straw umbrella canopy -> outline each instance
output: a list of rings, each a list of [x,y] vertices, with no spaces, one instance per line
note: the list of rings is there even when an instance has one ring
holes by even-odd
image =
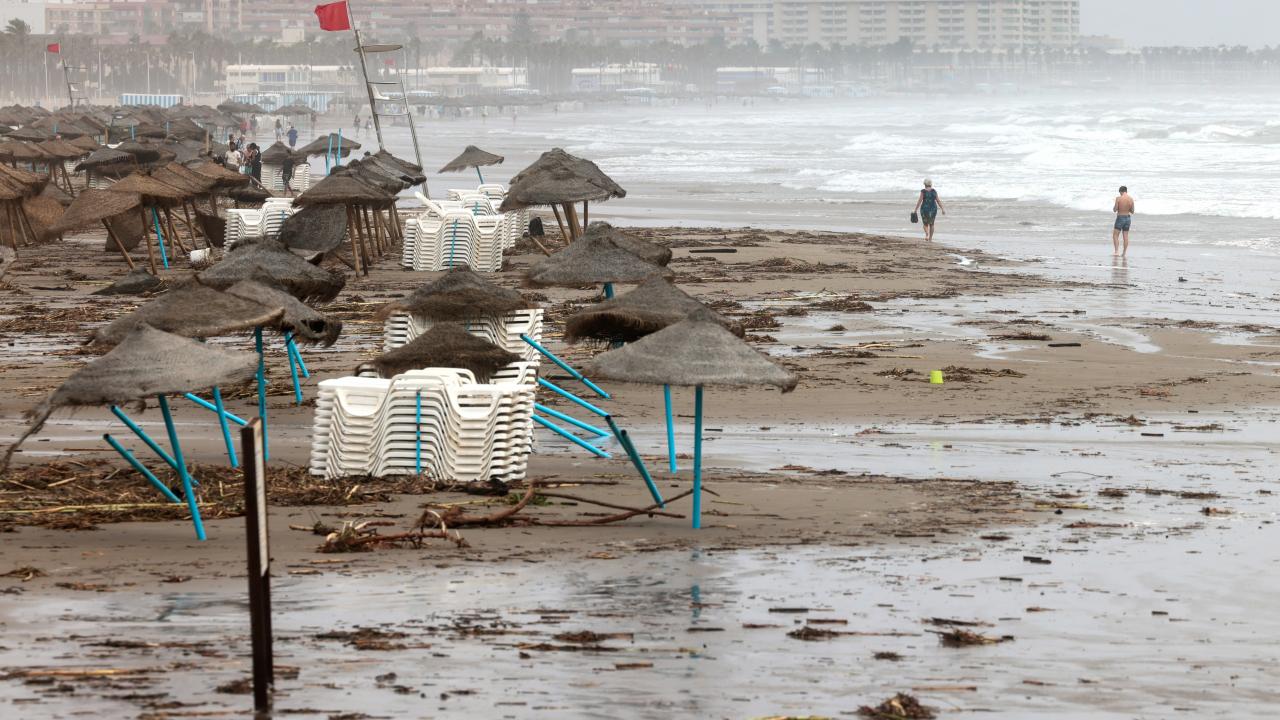
[[[251,330],[256,327],[275,326],[284,316],[284,308],[278,305],[270,306],[225,293],[197,282],[188,282],[180,287],[163,294],[129,313],[94,331],[90,341],[98,345],[112,346],[118,344],[137,326],[146,325],[186,337],[207,338]]]
[[[581,237],[581,228],[578,223],[573,203],[584,202],[584,225],[587,221],[588,202],[626,197],[626,191],[590,161],[574,156],[558,147],[544,153],[540,158],[513,177],[499,211],[506,212],[542,205],[563,206],[571,240]]]
[[[255,104],[248,103],[232,100],[227,100],[217,106],[217,109],[226,113],[234,115],[264,114],[266,110]]]
[[[364,160],[353,160],[343,167],[335,171],[330,175],[351,175],[391,195],[395,195],[410,186],[408,179],[402,174],[397,172]]]
[[[406,296],[389,302],[378,313],[378,317],[384,318],[395,312],[401,312],[435,321],[465,321],[477,318],[499,316],[516,311],[536,307],[536,304],[526,299],[516,290],[502,287],[490,282],[463,264],[452,269],[437,279],[424,284]]]
[[[373,165],[392,177],[399,177],[409,186],[419,185],[426,182],[426,177],[423,173],[421,167],[395,157],[383,151],[377,153],[364,155],[363,162]]]
[[[138,194],[142,196],[145,203],[149,205],[178,202],[190,196],[189,191],[169,185],[141,172],[136,172],[110,185],[107,190],[111,192],[121,192]]]
[[[338,339],[343,326],[341,320],[322,314],[297,299],[265,277],[264,281],[242,280],[227,289],[225,293],[271,307],[280,306],[284,311],[279,326],[281,332],[290,333],[299,340],[330,347]]]
[[[699,528],[701,524],[703,387],[708,386],[738,388],[760,386],[777,387],[785,393],[794,389],[798,380],[790,373],[725,329],[710,310],[697,310],[687,318],[632,343],[600,355],[591,362],[586,371],[596,377],[631,383],[695,386],[695,427],[693,512],[693,528]]]
[[[46,184],[44,188],[39,192],[38,197],[51,199],[57,202],[63,208],[68,207],[75,198],[57,185],[51,184]]]
[[[442,174],[463,171],[470,168],[475,168],[481,183],[485,181],[479,168],[504,163],[505,157],[485,151],[473,145],[468,145],[461,154],[442,167],[438,172]]]
[[[602,221],[590,223],[586,230],[586,237],[606,237],[620,247],[648,262],[664,267],[668,265],[673,254],[670,248],[645,240]]]
[[[34,126],[26,126],[17,129],[8,134],[7,137],[13,140],[39,142],[53,138],[52,133]]]
[[[56,139],[50,139],[39,144],[39,148],[51,156],[60,160],[68,160],[83,157],[89,154],[89,152],[64,140]]]
[[[347,229],[347,220],[345,207],[338,205],[317,205],[302,208],[284,220],[281,229],[279,239],[287,248],[320,253],[328,253],[340,247]]]
[[[303,302],[327,302],[336,297],[344,286],[346,279],[342,273],[330,272],[310,264],[275,241],[263,240],[236,247],[219,262],[199,275],[201,282],[212,287],[226,289],[243,280],[272,281]]]
[[[672,276],[672,271],[643,259],[623,248],[604,233],[589,235],[554,254],[541,260],[527,271],[526,277],[533,285],[546,286],[580,287],[602,283],[639,283],[655,275]]]
[[[353,151],[361,148],[361,144],[348,137],[342,136],[336,133],[331,133],[326,136],[318,137],[311,142],[297,149],[297,152],[310,156],[317,155],[323,155],[330,152],[336,152],[345,158]]]
[[[130,140],[119,143],[115,149],[121,152],[127,153],[131,155],[140,163],[147,163],[159,161],[162,156],[160,148],[154,145],[145,144],[135,141]]]
[[[11,184],[15,184],[23,188],[23,192],[28,196],[38,194],[46,187],[48,180],[47,175],[11,167],[0,165],[0,178]]]
[[[278,108],[274,113],[290,117],[301,116],[314,116],[318,114],[314,109],[304,104],[296,102]]]
[[[223,188],[239,186],[249,183],[250,177],[230,170],[218,163],[211,161],[201,163],[189,166],[191,171],[212,179],[216,181],[216,187]]]
[[[265,164],[272,164],[279,165],[291,159],[297,162],[305,162],[306,158],[304,154],[298,153],[290,149],[286,144],[281,141],[277,141],[262,152],[262,162]]]
[[[141,138],[163,139],[168,134],[162,125],[145,122],[137,125],[134,129],[132,135]]]
[[[209,192],[216,184],[215,179],[196,173],[178,162],[174,162],[157,169],[152,173],[153,177],[172,186],[187,189],[197,194]]]
[[[89,156],[76,165],[74,169],[78,172],[100,169],[107,166],[120,166],[131,165],[136,162],[135,157],[128,153],[116,149],[101,147],[89,153]]]
[[[73,373],[64,383],[29,413],[32,424],[6,452],[0,470],[7,468],[13,454],[26,438],[39,431],[52,413],[61,407],[125,405],[154,396],[200,391],[215,387],[232,385],[252,379],[259,360],[256,354],[223,350],[143,324],[136,327],[112,350]]]
[[[37,238],[44,239],[58,235],[52,229],[60,219],[64,212],[64,206],[55,198],[41,194],[25,198],[21,201],[22,211],[30,224],[31,229]],[[46,187],[57,187],[52,184]]]
[[[165,283],[144,269],[139,268],[132,271],[119,280],[92,293],[94,295],[143,295],[159,288]]]
[[[44,151],[35,143],[23,141],[7,141],[0,144],[0,157],[22,162],[46,164],[54,159]]]
[[[296,198],[293,205],[296,209],[324,205],[344,205],[347,218],[346,228],[351,247],[352,260],[349,265],[353,270],[367,275],[370,263],[380,254],[391,247],[399,223],[394,221],[395,195],[371,184],[352,172],[341,172],[325,177]],[[392,216],[385,224],[380,218],[383,208]]]
[[[239,205],[256,205],[260,206],[269,198],[274,197],[272,193],[264,188],[259,186],[250,184],[240,187],[231,188],[225,192],[225,196],[233,200]]]
[[[450,322],[442,322],[434,325],[424,333],[405,345],[388,352],[361,366],[373,368],[381,377],[391,377],[413,369],[437,367],[466,369],[470,371],[482,382],[488,379],[499,369],[506,365],[521,360],[520,356],[503,349],[486,340],[472,334],[459,324]]]
[[[88,153],[92,153],[101,147],[97,142],[87,135],[68,139],[68,143],[84,150]]]
[[[294,202],[294,207],[305,207],[317,205],[348,204],[357,205],[384,205],[395,199],[390,194],[351,173],[329,174],[296,198]]]
[[[51,231],[59,233],[71,232],[82,229],[138,208],[143,202],[138,194],[89,188],[83,191],[72,201]]]
[[[568,319],[565,324],[564,339],[571,343],[586,339],[609,343],[629,343],[683,320],[692,313],[709,309],[699,301],[661,277],[654,276],[629,292],[586,308]],[[745,333],[740,325],[712,312],[716,321],[739,337]]]
[[[203,141],[208,133],[205,129],[201,127],[189,118],[179,118],[168,121],[167,136],[193,141]]]

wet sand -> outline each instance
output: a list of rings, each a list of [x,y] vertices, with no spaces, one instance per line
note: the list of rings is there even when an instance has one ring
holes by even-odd
[[[800,374],[795,393],[709,391],[705,530],[691,531],[687,518],[639,517],[606,528],[516,527],[462,529],[468,549],[437,540],[421,548],[334,555],[315,552],[321,538],[295,527],[378,519],[404,530],[425,504],[495,502],[455,492],[402,496],[385,504],[275,508],[272,518],[283,663],[302,666],[278,703],[307,718],[363,711],[374,717],[481,716],[745,717],[775,713],[843,715],[904,690],[943,710],[992,711],[1012,717],[1162,717],[1182,709],[1241,717],[1269,699],[1265,649],[1255,639],[1274,619],[1257,618],[1271,581],[1240,583],[1275,570],[1275,553],[1250,553],[1276,515],[1270,441],[1280,330],[1267,326],[1127,318],[1107,302],[1126,289],[1047,279],[1033,265],[917,241],[850,234],[663,229],[642,231],[675,248],[676,281],[687,291],[750,324],[750,340]],[[46,576],[0,579],[1,677],[28,665],[144,668],[126,679],[37,682],[19,675],[0,683],[0,698],[22,703],[24,717],[61,717],[88,706],[158,717],[246,708],[247,698],[212,691],[245,675],[241,521],[212,521],[210,543],[196,544],[182,521],[102,524],[93,532],[24,527],[0,536],[0,571],[33,565]],[[26,251],[0,290],[0,414],[14,435],[21,414],[86,359],[77,344],[89,329],[139,302],[85,295],[124,273],[122,261],[100,254],[101,237],[86,235]],[[427,279],[386,259],[366,278],[353,279],[334,306],[348,324],[338,346],[304,351],[315,379],[345,374],[380,345],[374,309]],[[628,464],[594,458],[542,434],[529,474],[582,497],[641,507],[648,495]],[[609,408],[633,432],[667,495],[688,489],[692,393],[677,391],[682,473],[665,471],[659,391],[618,384]],[[18,455],[18,463],[98,456],[109,414],[88,410],[59,416]],[[305,463],[311,410],[293,404],[280,354],[272,372],[273,463]],[[548,344],[578,365],[599,349],[561,345],[562,320],[597,293],[544,288]],[[1015,641],[959,650],[941,647],[922,617],[980,621],[979,632]],[[221,443],[207,414],[186,406],[177,413],[194,462],[221,463]],[[372,638],[364,648],[314,635],[380,624],[406,637]],[[601,508],[555,503],[526,511],[539,519],[580,518]],[[552,638],[566,629],[630,634],[634,639],[576,643]],[[809,641],[787,637],[801,615],[813,628],[860,633]],[[1179,566],[1234,590],[1200,599]],[[518,255],[498,278],[512,287],[534,255]],[[1162,615],[1168,601],[1192,601],[1196,610]],[[99,644],[126,633],[139,648]],[[929,385],[928,371],[947,368],[944,386]],[[690,254],[711,246],[734,247],[734,254]],[[817,610],[794,615],[768,611],[785,605]],[[251,402],[242,396],[230,408],[245,416]],[[874,652],[898,652],[903,660],[875,660]],[[687,515],[687,499],[669,509]]]

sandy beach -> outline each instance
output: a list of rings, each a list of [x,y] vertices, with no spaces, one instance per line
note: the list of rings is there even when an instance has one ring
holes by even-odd
[[[747,328],[748,340],[799,376],[794,393],[709,391],[705,529],[690,529],[687,497],[657,514],[599,526],[557,526],[616,513],[589,500],[640,509],[650,504],[643,485],[618,448],[604,461],[541,432],[528,476],[552,496],[496,526],[462,526],[455,539],[355,553],[319,553],[323,531],[372,520],[382,535],[411,530],[426,507],[473,517],[509,509],[525,488],[494,498],[428,482],[353,481],[333,491],[305,478],[312,408],[294,405],[282,354],[270,369],[273,482],[289,488],[271,514],[280,649],[277,709],[299,717],[424,717],[453,712],[492,717],[603,716],[598,700],[611,694],[625,717],[845,715],[903,690],[948,710],[1065,717],[1157,717],[1180,709],[1244,717],[1272,697],[1257,626],[1232,621],[1275,581],[1222,580],[1215,552],[1240,558],[1276,516],[1269,439],[1280,328],[1249,323],[1124,316],[1075,298],[1126,292],[1122,276],[1111,287],[1058,278],[1034,263],[917,239],[844,233],[722,228],[643,228],[635,232],[673,249],[677,285]],[[191,461],[208,469],[209,542],[196,543],[180,508],[136,508],[148,486],[111,457],[98,436],[113,426],[106,412],[60,413],[22,449],[0,487],[0,623],[0,695],[30,717],[68,717],[90,700],[108,716],[157,718],[233,716],[246,702],[231,686],[247,675],[242,521],[234,485],[210,414],[186,404],[176,414]],[[140,298],[89,296],[125,272],[92,232],[25,250],[0,289],[0,410],[10,442],[28,409],[89,357],[80,343],[91,329],[136,306]],[[331,306],[346,326],[335,347],[304,350],[314,381],[347,374],[381,346],[376,309],[435,275],[403,271],[391,257],[349,284]],[[664,495],[675,496],[690,487],[692,392],[676,391],[681,473],[666,472],[660,391],[617,384],[608,408],[634,436]],[[536,296],[546,310],[548,344],[577,366],[602,349],[560,342],[564,320],[599,291],[523,288],[520,277],[537,253],[513,254],[495,281]],[[978,646],[952,649],[934,633],[978,632]],[[1165,573],[1135,586],[1139,571],[1164,562],[1201,578]],[[776,663],[731,669],[742,653],[772,653]],[[247,393],[233,394],[232,412],[253,414]],[[547,666],[574,679],[547,687]],[[142,416],[145,428],[158,427],[154,407]],[[1222,581],[1211,597],[1191,589]],[[1110,636],[1134,621],[1151,627]],[[1253,557],[1261,574],[1277,559]]]

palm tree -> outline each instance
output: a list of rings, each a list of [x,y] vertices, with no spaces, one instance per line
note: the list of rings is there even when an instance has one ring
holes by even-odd
[[[18,18],[14,18],[9,20],[4,29],[4,33],[15,37],[21,40],[26,38],[31,35],[31,26],[24,21]]]

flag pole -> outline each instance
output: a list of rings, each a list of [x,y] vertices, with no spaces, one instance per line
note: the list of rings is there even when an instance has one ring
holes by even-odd
[[[348,20],[357,44],[356,52],[359,56],[363,82],[369,103],[371,115],[380,149],[385,150],[378,113],[377,113],[373,91],[369,80],[363,43],[353,18],[350,0],[347,0],[346,6],[348,15]]]

